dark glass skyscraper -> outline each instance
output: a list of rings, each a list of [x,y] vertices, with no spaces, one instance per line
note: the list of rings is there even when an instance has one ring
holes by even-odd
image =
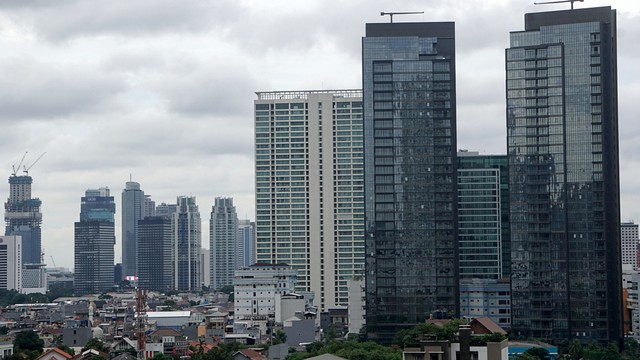
[[[138,221],[137,229],[138,235],[138,251],[139,255],[137,260],[139,283],[140,288],[146,290],[166,291],[174,289],[173,274],[172,219],[167,216],[150,216]]]
[[[576,338],[582,341],[619,341],[622,336],[618,142],[616,51],[616,13],[609,7],[525,14],[525,31],[511,32],[511,47],[506,50],[508,151],[510,174],[512,255],[512,331],[514,335],[553,340]]]
[[[81,204],[80,221],[74,223],[74,268],[75,272],[74,283],[74,294],[79,295],[104,292],[112,289],[114,277],[114,248],[115,244],[114,223],[115,205],[114,198],[110,195],[109,188],[102,188],[95,190],[87,190],[85,196],[81,198]]]
[[[148,214],[145,214],[145,194],[140,188],[140,184],[136,182],[128,181],[122,192],[122,262],[123,272],[125,276],[137,275],[138,268],[137,264],[138,254],[138,221],[144,218]]]
[[[436,23],[383,23],[366,25],[366,36],[363,40],[363,73],[365,173],[366,275],[367,326],[369,337],[384,342],[390,342],[398,329],[423,322],[432,315],[439,317],[458,313],[458,256],[456,166],[455,32],[453,22]]]

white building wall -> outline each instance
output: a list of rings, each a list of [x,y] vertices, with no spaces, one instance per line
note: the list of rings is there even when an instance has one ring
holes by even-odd
[[[239,320],[248,319],[256,319],[269,316],[275,316],[276,310],[276,297],[283,294],[292,293],[294,289],[297,271],[288,266],[276,265],[263,265],[257,264],[247,268],[236,270],[234,278],[234,296],[235,318]]]
[[[635,224],[632,222],[621,223],[622,264],[624,268],[626,264],[627,266],[638,267],[637,260],[638,247],[639,239],[639,231],[638,224]]]
[[[4,270],[5,276],[0,275],[0,289],[15,290],[22,293],[22,237],[20,236],[14,235],[12,236],[0,236],[0,269]]]

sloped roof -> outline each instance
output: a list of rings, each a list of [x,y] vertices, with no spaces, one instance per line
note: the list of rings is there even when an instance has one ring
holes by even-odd
[[[62,350],[56,347],[55,347],[46,351],[37,358],[36,360],[38,360],[50,358],[50,354],[53,352],[58,354],[63,357],[67,359],[71,359],[74,357],[73,356]]]
[[[489,317],[480,317],[478,318],[474,318],[470,323],[471,328],[474,332],[478,333],[477,329],[474,328],[478,326],[484,329],[487,331],[485,333],[493,334],[497,333],[506,334],[507,332],[500,326]]]
[[[162,328],[154,331],[150,336],[182,336],[182,334],[175,330],[170,328]]]
[[[247,359],[252,360],[264,360],[266,359],[263,355],[256,351],[251,349],[241,349],[232,355],[235,357],[235,355],[239,353],[246,357]]]
[[[331,354],[323,354],[318,356],[307,358],[307,360],[347,360],[347,359]]]

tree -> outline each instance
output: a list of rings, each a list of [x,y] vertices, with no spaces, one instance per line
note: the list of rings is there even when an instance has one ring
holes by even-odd
[[[279,329],[275,332],[274,337],[272,343],[273,345],[285,343],[287,339],[286,333],[281,329]]]
[[[517,360],[535,360],[539,359],[535,356],[530,354],[525,353],[519,355],[514,359]]]
[[[36,351],[40,354],[42,353],[44,345],[44,340],[40,339],[36,332],[31,330],[27,330],[17,333],[15,339],[13,342],[14,348],[14,352]]]
[[[157,352],[152,358],[152,360],[171,360],[171,358],[165,355],[161,352]]]
[[[583,354],[583,350],[582,345],[580,341],[576,339],[574,339],[569,345],[568,352],[572,360],[578,360],[582,358]]]
[[[97,350],[101,352],[108,352],[109,350],[108,348],[100,339],[96,338],[91,338],[85,345],[82,349],[81,351],[83,352],[89,349],[93,349]]]
[[[622,358],[618,348],[614,343],[609,343],[605,348],[603,360],[621,360]]]
[[[549,351],[541,347],[533,347],[526,350],[525,353],[533,356],[537,359],[544,360],[549,355]]]

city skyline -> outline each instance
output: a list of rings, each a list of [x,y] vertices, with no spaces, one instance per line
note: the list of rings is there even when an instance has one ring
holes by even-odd
[[[0,167],[9,178],[12,166],[28,150],[27,162],[33,161],[38,153],[48,152],[30,172],[34,180],[33,191],[43,202],[42,246],[47,264],[72,267],[73,255],[57,250],[73,244],[73,224],[77,219],[77,196],[89,186],[108,185],[114,193],[120,192],[131,175],[156,202],[171,202],[179,194],[194,194],[207,209],[218,196],[233,196],[240,217],[254,219],[253,148],[253,118],[251,104],[257,91],[285,89],[348,89],[360,87],[360,43],[365,23],[389,22],[379,16],[380,11],[429,10],[425,15],[396,17],[393,21],[455,21],[457,31],[458,147],[493,154],[506,154],[504,76],[504,49],[508,47],[508,32],[521,27],[523,13],[567,9],[568,4],[533,7],[532,2],[496,1],[473,2],[463,9],[455,2],[427,7],[419,1],[406,1],[390,7],[382,1],[339,3],[248,3],[221,2],[206,8],[196,2],[141,2],[135,10],[117,1],[103,6],[105,10],[84,22],[64,21],[67,14],[95,13],[85,3],[70,1],[60,5],[39,7],[26,4],[0,4],[0,40],[7,50],[0,58],[0,63],[4,68],[0,119],[7,123],[1,147],[6,160]],[[636,163],[635,139],[640,132],[632,126],[638,104],[632,100],[640,85],[640,76],[632,67],[640,55],[632,41],[640,29],[640,4],[633,2],[614,3],[596,0],[575,5],[579,8],[613,5],[618,11],[621,187],[622,220],[638,220],[640,213],[632,204],[640,200],[640,187],[634,184]],[[121,259],[120,219],[116,219],[116,263]],[[8,185],[0,187],[0,196],[8,198]],[[167,144],[178,140],[183,146],[177,149]],[[294,34],[287,30],[292,26],[302,29]],[[203,226],[203,236],[206,240],[208,226]],[[122,204],[116,196],[117,210]]]

